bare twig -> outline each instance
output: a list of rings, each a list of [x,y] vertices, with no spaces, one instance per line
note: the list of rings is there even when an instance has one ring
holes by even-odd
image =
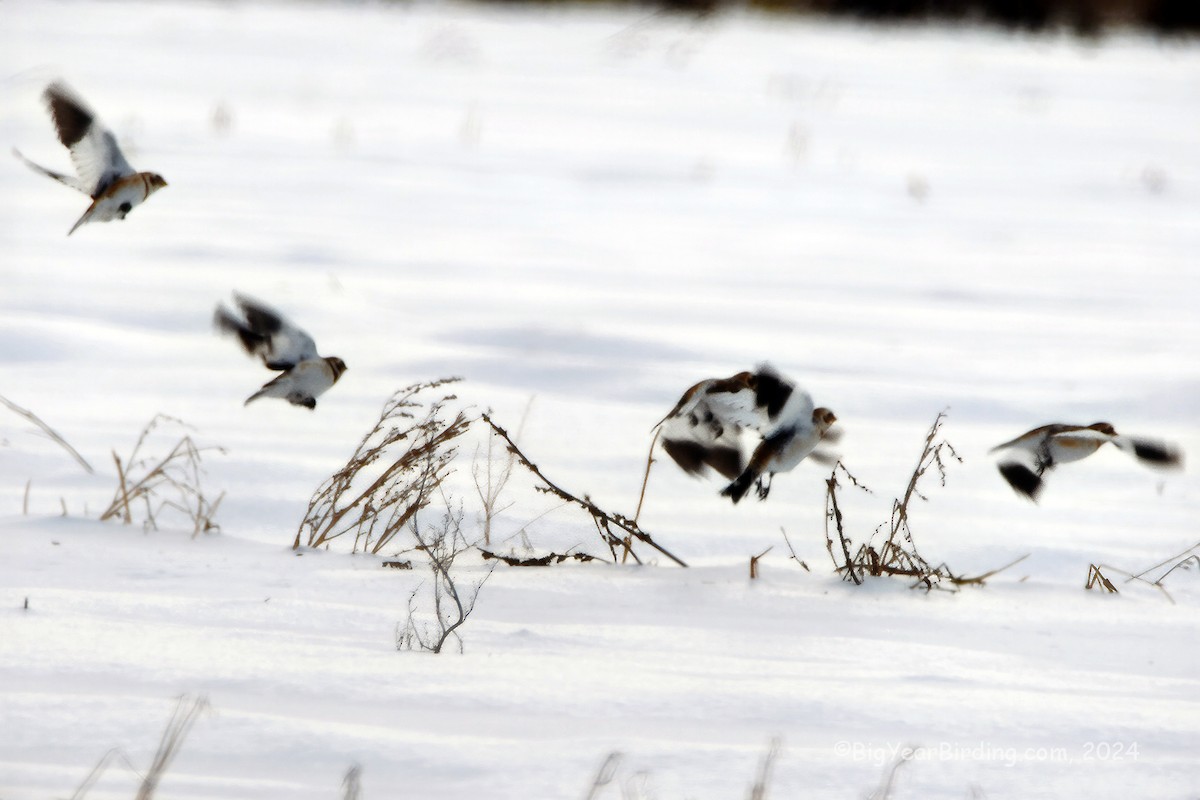
[[[1118,591],[1108,578],[1102,573],[1101,567],[1095,564],[1090,564],[1089,566],[1085,589],[1090,590],[1094,589],[1099,586],[1109,593],[1118,593]]]
[[[471,421],[460,409],[448,423],[441,416],[447,404],[458,399],[451,393],[429,403],[423,416],[417,420],[415,410],[424,407],[419,393],[456,382],[457,377],[412,385],[397,392],[385,403],[378,421],[363,437],[350,459],[315,491],[294,539],[293,548],[321,546],[347,534],[354,534],[353,550],[377,554],[431,502],[434,494],[450,472],[457,450],[455,440],[467,431]]]
[[[353,765],[347,772],[342,784],[344,792],[343,796],[343,800],[359,800],[361,792],[361,774],[362,770],[359,765]]]
[[[599,768],[586,795],[584,800],[594,800],[599,796],[602,789],[613,782],[617,768],[623,756],[620,752],[609,752]]]
[[[30,411],[21,407],[4,397],[0,395],[0,403],[6,406],[15,413],[29,421],[38,427],[52,440],[57,443],[67,451],[87,473],[94,474],[94,470],[81,454],[43,421]]]
[[[71,796],[70,800],[82,800],[107,769],[110,763],[118,759],[124,761],[126,768],[133,772],[138,772],[125,752],[120,747],[114,747],[103,755]]]
[[[1146,569],[1135,575],[1130,576],[1128,580],[1142,579],[1146,574],[1169,564],[1174,564],[1170,568],[1156,579],[1153,583],[1159,584],[1176,569],[1182,568],[1186,569],[1188,564],[1193,563],[1200,565],[1200,560],[1195,551],[1200,550],[1200,541],[1185,550]]]
[[[484,560],[499,560],[508,566],[519,567],[539,567],[562,563],[569,560],[586,563],[591,561],[600,560],[594,556],[584,553],[550,553],[543,556],[523,558],[498,554],[479,547],[480,553]]]
[[[806,562],[799,558],[787,535],[786,531],[781,525],[781,532],[790,553],[790,557],[794,560],[807,572],[811,571]]]
[[[748,800],[766,800],[770,781],[770,774],[781,747],[781,738],[773,737],[770,741],[767,749],[760,761],[756,779],[748,794]]]
[[[508,450],[500,471],[496,474],[493,469],[495,462],[493,447],[496,437],[495,431],[489,431],[486,456],[486,470],[481,484],[479,462],[479,451],[478,446],[472,466],[472,475],[477,493],[481,502],[483,514],[483,544],[491,545],[491,529],[494,518],[512,505],[498,507],[499,497],[510,480],[516,457]],[[515,438],[520,439],[532,406],[532,397],[525,406]]]
[[[910,504],[914,498],[926,499],[919,489],[921,479],[931,470],[936,470],[941,483],[945,486],[947,458],[963,461],[947,440],[937,438],[947,412],[943,411],[937,415],[926,436],[921,454],[901,497],[894,499],[889,521],[879,526],[869,540],[855,548],[844,527],[844,520],[838,500],[839,483],[837,476],[839,468],[855,487],[870,492],[839,461],[827,481],[826,510],[826,544],[835,568],[845,579],[861,585],[866,577],[893,576],[913,579],[913,586],[927,589],[943,588],[942,583],[956,588],[967,585],[982,585],[985,580],[1023,560],[1023,556],[1004,566],[975,576],[966,577],[956,574],[944,563],[935,565],[926,560],[916,547],[910,525]],[[835,553],[831,522],[836,531],[842,559]],[[884,543],[877,547],[874,540],[883,532]]]
[[[1131,574],[1124,570],[1104,564],[1090,564],[1085,589],[1093,589],[1098,585],[1109,593],[1118,593],[1117,589],[1101,571],[1120,574],[1126,576],[1126,583],[1136,581],[1143,583],[1160,591],[1170,603],[1176,604],[1172,596],[1160,581],[1151,581]]]
[[[657,428],[651,442],[647,457],[646,465],[645,469],[637,506],[633,520],[635,524],[638,522],[643,505],[649,477],[652,466],[655,461],[653,457],[655,447],[661,434],[661,428]]]
[[[156,754],[137,794],[134,800],[151,800],[162,777],[177,754],[198,716],[210,706],[204,697],[194,699],[184,695],[179,699],[174,713],[163,733]]]
[[[447,641],[452,637],[458,641],[460,653],[464,645],[458,631],[472,613],[481,590],[495,568],[494,563],[468,593],[461,589],[457,575],[453,568],[456,559],[472,547],[462,535],[461,524],[463,514],[461,505],[456,508],[442,490],[442,498],[447,507],[440,526],[427,530],[422,527],[418,517],[413,517],[409,524],[411,534],[417,544],[415,549],[424,555],[432,575],[432,584],[429,592],[432,603],[432,625],[419,626],[416,619],[416,599],[420,586],[409,596],[407,621],[397,638],[397,649],[412,649],[413,645],[436,654],[442,651]]]
[[[749,576],[751,580],[756,580],[758,577],[758,561],[774,548],[771,546],[765,550],[758,554],[750,557],[749,568]]]
[[[71,800],[82,800],[114,760],[121,760],[130,771],[141,775],[142,780],[135,800],[152,800],[158,785],[173,759],[180,749],[197,717],[210,706],[205,698],[192,699],[185,695],[179,698],[171,719],[161,735],[159,744],[149,769],[142,776],[123,749],[116,747],[106,752],[71,796]]]
[[[127,524],[132,523],[134,505],[143,505],[145,510],[144,526],[150,529],[157,529],[157,515],[165,508],[172,508],[184,514],[192,523],[194,536],[217,528],[215,514],[225,493],[220,494],[215,501],[209,501],[202,490],[202,455],[209,451],[224,452],[221,447],[198,447],[189,435],[182,436],[165,456],[157,460],[140,457],[141,450],[151,433],[163,422],[189,427],[178,419],[157,414],[143,429],[128,459],[124,462],[114,450],[112,454],[119,481],[112,500],[100,517],[101,521],[119,517]],[[135,476],[135,470],[141,470],[140,476]]]
[[[881,783],[872,793],[868,795],[868,800],[887,800],[890,796],[895,784],[897,774],[900,767],[913,758],[916,753],[916,749],[911,747],[904,747],[884,773]]]
[[[862,579],[853,565],[854,561],[850,553],[850,545],[844,529],[844,519],[837,501],[837,489],[839,485],[837,479],[837,465],[827,480],[825,533],[827,548],[836,568],[840,570],[845,570],[845,574],[856,584],[862,584]],[[839,565],[833,550],[833,540],[829,530],[829,521],[834,521],[839,542],[843,553],[843,563]]]
[[[506,443],[510,451],[517,459],[542,485],[538,487],[539,491],[552,494],[569,503],[579,506],[591,516],[599,534],[616,562],[618,558],[618,550],[622,550],[637,561],[642,562],[632,550],[632,541],[636,539],[657,551],[679,565],[686,567],[686,563],[655,542],[651,536],[640,528],[635,521],[622,515],[605,511],[585,496],[581,499],[563,489],[548,479],[535,464],[527,458],[504,429],[498,425],[486,413],[480,416]]]

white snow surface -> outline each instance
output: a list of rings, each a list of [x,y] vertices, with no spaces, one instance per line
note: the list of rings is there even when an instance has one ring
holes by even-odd
[[[10,159],[0,163],[0,395],[40,416],[97,468],[91,476],[32,424],[0,405],[0,799],[68,797],[113,747],[144,771],[179,695],[209,699],[158,790],[169,798],[333,798],[350,766],[362,767],[362,798],[585,798],[607,753],[623,754],[597,797],[744,798],[773,737],[781,743],[767,782],[771,798],[858,798],[878,787],[902,747],[921,748],[896,772],[891,798],[1195,798],[1200,790],[1200,569],[1174,571],[1161,591],[1126,579],[1200,541],[1200,477],[1148,470],[1112,447],[1053,473],[1039,506],[1013,494],[986,450],[1038,424],[1106,420],[1126,434],[1166,438],[1200,458],[1200,50],[1120,31],[1098,42],[941,27],[880,28],[735,12],[696,20],[627,9],[352,3],[16,2],[0,8],[0,140],[50,168],[69,168],[38,95],[56,77],[72,85],[116,132],[131,162],[170,183],[125,220],[65,233],[87,200]],[[495,569],[462,633],[463,653],[397,651],[394,632],[423,573],[394,570],[338,541],[327,550],[290,549],[312,491],[347,458],[396,388],[456,374],[461,402],[492,412],[553,481],[614,511],[634,513],[652,427],[695,380],[730,375],[767,359],[839,415],[843,461],[875,494],[842,489],[846,526],[860,541],[889,516],[937,412],[961,461],[926,477],[911,523],[922,554],[970,576],[1028,557],[980,587],[924,593],[895,578],[852,587],[834,574],[823,531],[826,468],[806,463],[776,479],[770,499],[730,506],[716,481],[692,480],[662,459],[653,467],[640,523],[684,562]],[[165,512],[158,530],[97,520],[117,485],[114,463],[157,412],[185,420],[205,454],[205,491],[224,495],[217,531],[199,536]],[[270,374],[211,331],[212,308],[236,289],[275,304],[350,368],[314,412],[273,401],[241,404]],[[519,477],[507,488],[493,544],[503,550],[606,552],[588,518],[557,506]],[[450,483],[469,536],[480,532],[470,467],[483,430],[473,431]],[[132,798],[139,776],[117,758],[86,797]],[[1120,595],[1083,590],[1090,563],[1107,565]],[[479,581],[487,566],[467,560],[462,580]],[[748,559],[769,549],[753,581]]]

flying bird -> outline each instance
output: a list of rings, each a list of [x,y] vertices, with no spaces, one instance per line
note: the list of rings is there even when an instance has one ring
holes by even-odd
[[[46,88],[42,95],[52,118],[59,140],[69,151],[78,176],[62,174],[35,164],[14,148],[14,154],[34,170],[89,195],[94,201],[69,231],[68,236],[85,223],[124,219],[133,208],[146,200],[151,194],[167,185],[166,181],[156,173],[135,171],[125,159],[112,132],[99,121],[93,111],[72,91],[59,81]]]
[[[248,297],[235,293],[234,301],[241,314],[236,314],[223,304],[218,304],[214,317],[214,325],[219,332],[236,336],[246,353],[260,359],[267,368],[282,373],[245,400],[245,405],[261,397],[285,398],[291,404],[315,409],[317,398],[335,384],[347,368],[343,360],[337,357],[320,357],[311,336],[270,307]]]
[[[1080,460],[1094,453],[1107,443],[1133,455],[1142,462],[1151,466],[1172,468],[1182,467],[1183,454],[1176,446],[1157,440],[1120,436],[1109,422],[1097,422],[1087,426],[1070,425],[1058,423],[1036,428],[993,448],[989,452],[1005,451],[1005,455],[998,463],[999,472],[1014,490],[1036,502],[1044,484],[1044,474],[1059,464]]]
[[[736,504],[754,484],[761,500],[769,495],[771,477],[776,473],[789,471],[807,457],[828,462],[831,456],[817,450],[818,444],[838,438],[829,430],[837,418],[828,408],[815,408],[811,396],[765,363],[754,372],[741,372],[729,378],[704,380],[689,388],[671,411],[658,425],[664,450],[688,474],[700,476],[710,468],[732,482],[721,492]],[[743,447],[748,431],[756,432],[761,438],[747,460]]]

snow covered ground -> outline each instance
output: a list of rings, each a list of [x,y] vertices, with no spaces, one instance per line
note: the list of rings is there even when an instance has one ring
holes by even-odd
[[[490,8],[444,4],[6,2],[0,27],[0,141],[55,169],[69,166],[37,96],[51,79],[68,80],[117,132],[133,165],[163,173],[170,185],[124,221],[66,232],[87,202],[11,159],[0,163],[0,395],[39,415],[97,467],[91,476],[31,424],[0,406],[0,799],[68,797],[112,747],[145,770],[179,694],[210,700],[160,787],[163,798],[334,798],[349,767],[361,766],[363,797],[583,798],[608,753],[624,754],[599,797],[744,797],[773,736],[782,742],[769,781],[772,797],[855,798],[869,793],[904,746],[923,748],[899,772],[892,798],[1195,798],[1200,790],[1200,593],[1194,568],[1167,578],[1169,594],[1118,579],[1118,596],[1082,590],[1090,563],[1138,573],[1200,541],[1198,472],[1153,473],[1113,449],[1054,473],[1040,505],[1023,502],[1003,484],[986,449],[1040,423],[1110,421],[1121,431],[1168,438],[1200,458],[1200,149],[1200,50],[1121,34],[1096,43],[941,28],[866,28],[781,17],[719,15],[699,21],[614,9]],[[528,406],[521,447],[558,483],[625,514],[636,507],[651,427],[693,381],[747,368],[771,360],[840,416],[844,463],[877,492],[844,494],[848,528],[867,537],[906,483],[934,415],[949,408],[944,433],[962,457],[911,519],[922,553],[971,575],[1029,556],[981,588],[926,594],[891,580],[853,588],[833,575],[823,533],[824,468],[807,464],[777,479],[770,500],[731,507],[716,490],[660,462],[652,472],[641,524],[691,567],[566,565],[540,570],[496,569],[463,631],[464,655],[396,651],[394,632],[420,574],[383,569],[376,557],[289,548],[313,489],[343,462],[393,390],[421,380],[461,374],[460,397],[515,430]],[[193,539],[182,522],[153,531],[96,520],[116,486],[111,451],[125,454],[156,412],[185,419],[198,443],[227,449],[205,457],[207,491],[225,494],[217,532]],[[278,305],[351,369],[312,413],[273,402],[240,404],[269,375],[209,328],[213,306],[236,288]],[[602,551],[591,524],[513,481],[500,527],[544,548]],[[139,779],[118,760],[87,797],[131,798]],[[471,459],[479,432],[451,482],[475,530]],[[748,580],[748,559],[768,548],[758,581]],[[781,527],[811,572],[789,558]]]

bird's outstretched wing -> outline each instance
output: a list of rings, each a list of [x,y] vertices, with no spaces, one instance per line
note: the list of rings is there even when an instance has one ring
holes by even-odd
[[[236,335],[248,354],[260,358],[269,369],[283,371],[288,370],[302,362],[319,358],[314,340],[309,334],[292,323],[271,307],[245,295],[235,294],[234,299],[242,315],[240,319],[221,304],[217,307],[213,323],[223,332]]]
[[[115,181],[135,172],[123,155],[112,132],[99,121],[93,111],[71,90],[59,81],[50,85],[42,94],[55,126],[58,139],[69,150],[80,183],[74,184],[63,181],[80,189],[94,198]],[[40,170],[61,181],[63,177],[39,166]]]

